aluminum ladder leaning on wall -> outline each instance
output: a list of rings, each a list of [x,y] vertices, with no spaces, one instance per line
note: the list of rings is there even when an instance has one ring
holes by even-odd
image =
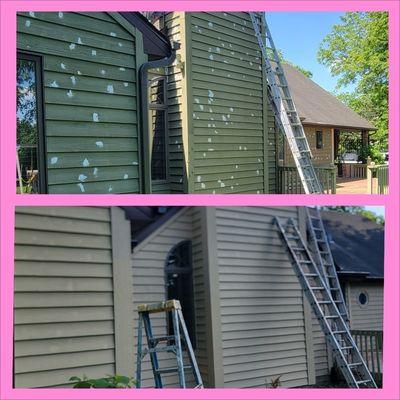
[[[333,258],[328,239],[319,209],[317,208],[305,207],[307,218],[307,228],[310,236],[311,248],[311,252],[314,256],[314,261],[320,271],[321,275],[324,279],[327,287],[330,291],[331,295],[343,318],[349,327],[349,320],[348,311],[344,299]]]
[[[317,318],[329,344],[333,352],[333,356],[349,387],[354,388],[377,388],[376,384],[350,332],[347,324],[333,299],[324,279],[315,263],[299,230],[291,218],[289,218],[284,226],[279,218],[275,218],[275,222],[281,235],[283,240],[289,251],[295,272]]]
[[[181,306],[179,300],[169,300],[164,302],[149,304],[139,304],[138,309],[139,318],[138,325],[136,383],[138,389],[141,387],[141,369],[143,358],[149,353],[156,388],[163,388],[162,374],[178,373],[180,388],[186,388],[185,370],[191,370],[196,383],[195,388],[203,388],[203,384],[193,349],[183,316]],[[173,335],[157,336],[153,336],[150,314],[155,314],[157,313],[166,313],[172,318]],[[157,353],[165,352],[174,353],[176,357],[177,367],[160,368]],[[143,349],[142,342],[143,327],[147,340],[147,347]],[[183,352],[186,351],[188,356],[189,364],[185,366]],[[160,343],[166,343],[162,346],[159,346]],[[185,347],[181,346],[183,342]]]
[[[322,188],[312,163],[312,154],[299,116],[296,109],[281,63],[279,55],[276,49],[270,32],[267,23],[265,24],[266,36],[266,43],[265,43],[259,27],[259,22],[256,13],[250,12],[250,16],[266,68],[266,78],[268,85],[268,96],[275,116],[275,120],[286,137],[296,165],[304,190],[306,194],[318,194],[323,192]]]

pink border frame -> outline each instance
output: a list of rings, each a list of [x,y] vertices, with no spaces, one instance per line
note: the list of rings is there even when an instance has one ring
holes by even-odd
[[[72,1],[1,1],[1,180],[1,306],[1,324],[0,328],[1,354],[0,399],[6,399],[139,399],[260,399],[275,398],[284,399],[399,399],[399,256],[399,123],[399,0],[365,1],[239,1],[235,0],[207,1]],[[94,11],[146,11],[150,10],[221,11],[241,11],[250,10],[261,11],[390,11],[390,155],[391,159],[390,176],[390,194],[386,196],[346,195],[325,196],[281,195],[116,195],[53,195],[19,196],[15,194],[14,175],[9,173],[15,162],[15,82],[11,77],[15,76],[16,30],[15,12],[20,11],[71,11],[75,10]],[[159,391],[153,389],[127,390],[29,389],[12,389],[13,288],[14,230],[14,208],[18,205],[117,205],[157,205],[161,204],[176,205],[309,205],[384,205],[386,213],[385,283],[384,298],[385,302],[384,319],[384,389],[373,390],[335,389],[277,389],[272,391],[263,389],[226,389],[192,390],[170,389]]]

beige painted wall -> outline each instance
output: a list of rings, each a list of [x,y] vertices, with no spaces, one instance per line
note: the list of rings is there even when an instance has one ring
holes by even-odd
[[[364,282],[349,282],[347,284],[348,304],[350,304],[350,315],[351,329],[379,330],[383,329],[383,282],[370,282],[372,283]],[[358,298],[361,292],[365,292],[368,297],[368,303],[365,305],[359,305]]]
[[[333,162],[333,136],[332,129],[328,127],[310,126],[304,126],[304,130],[313,156],[314,165],[321,166],[330,166]],[[295,165],[294,164],[293,158],[289,147],[286,140],[285,142],[284,157],[284,165],[289,166]],[[316,149],[316,131],[323,131],[323,149]]]

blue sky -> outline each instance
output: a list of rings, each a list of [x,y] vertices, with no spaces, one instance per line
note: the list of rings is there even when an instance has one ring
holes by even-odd
[[[340,17],[345,13],[335,12],[270,12],[266,14],[267,22],[271,32],[276,47],[282,51],[286,59],[312,72],[313,74],[313,80],[325,89],[332,92],[335,89],[337,78],[331,76],[328,68],[318,63],[317,58],[317,51],[324,37],[330,32],[333,25],[340,22]]]
[[[365,206],[364,208],[369,211],[371,211],[378,215],[385,217],[384,216],[384,207],[382,206]]]

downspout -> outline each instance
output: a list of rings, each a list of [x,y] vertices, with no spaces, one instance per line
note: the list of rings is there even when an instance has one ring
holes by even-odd
[[[148,70],[157,68],[170,66],[175,61],[176,55],[175,51],[179,48],[179,44],[174,42],[171,47],[171,54],[161,59],[145,62],[147,63],[142,64],[139,70],[140,103],[140,110],[142,118],[141,129],[142,144],[141,153],[141,157],[143,161],[142,176],[144,193],[152,193],[151,176],[151,154],[149,134],[148,102]]]

